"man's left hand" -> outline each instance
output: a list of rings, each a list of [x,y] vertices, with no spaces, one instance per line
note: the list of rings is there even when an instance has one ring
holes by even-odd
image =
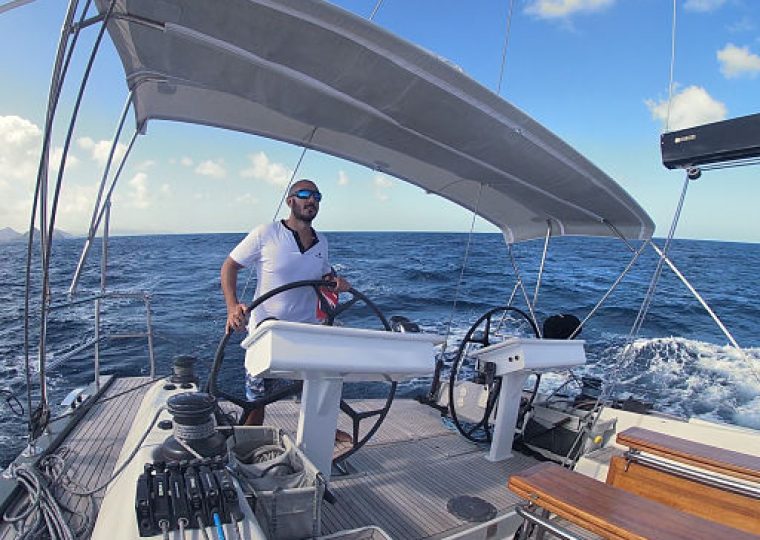
[[[345,279],[339,276],[336,276],[334,281],[335,283],[335,287],[338,292],[348,292],[351,287],[350,283]]]
[[[327,274],[329,275],[324,276],[324,279],[333,283],[334,289],[338,292],[347,292],[351,289],[351,285],[345,278],[335,275],[331,275]]]

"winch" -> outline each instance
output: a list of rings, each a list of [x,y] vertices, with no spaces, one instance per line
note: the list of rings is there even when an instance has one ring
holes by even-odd
[[[216,407],[216,398],[208,394],[199,392],[187,392],[171,396],[167,401],[167,409],[173,418],[173,434],[166,439],[160,449],[160,456],[156,456],[156,460],[170,462],[206,458],[226,454],[226,438],[216,430],[213,414]]]

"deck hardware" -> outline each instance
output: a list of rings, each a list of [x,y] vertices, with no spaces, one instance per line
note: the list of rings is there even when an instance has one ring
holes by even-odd
[[[194,384],[198,384],[199,380],[195,372],[195,367],[198,361],[195,357],[187,355],[182,355],[175,357],[172,368],[173,372],[170,381],[175,384],[181,385],[187,383]]]
[[[213,414],[216,407],[216,399],[208,394],[197,392],[186,392],[172,395],[167,402],[167,407],[173,421],[173,433],[161,444],[160,455],[167,461],[177,461],[197,459],[222,455],[226,452],[226,441],[224,436],[215,429]]]
[[[632,462],[635,462],[685,479],[692,480],[749,497],[760,499],[760,487],[747,483],[736,481],[729,477],[724,477],[706,470],[700,470],[688,468],[679,464],[668,461],[657,456],[642,453],[636,450],[629,450],[624,455],[627,461],[627,465]]]
[[[446,507],[449,513],[463,520],[470,522],[486,522],[496,517],[497,510],[494,505],[479,497],[462,495],[450,498],[447,502]]]
[[[637,450],[630,450],[625,453],[626,463],[625,468],[625,472],[628,472],[631,463],[638,460],[639,455],[639,451]]]
[[[515,509],[517,514],[523,518],[523,533],[519,538],[528,538],[527,530],[529,524],[539,528],[539,535],[542,535],[544,531],[549,531],[554,535],[564,540],[580,540],[580,538],[563,528],[552,522],[546,517],[536,515],[535,511],[528,505],[518,505]]]

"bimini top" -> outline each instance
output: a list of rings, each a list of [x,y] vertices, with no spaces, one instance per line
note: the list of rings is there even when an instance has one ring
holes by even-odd
[[[116,0],[108,30],[123,62],[129,87],[133,90],[136,119],[142,131],[148,119],[165,119],[211,125],[290,142],[350,160],[409,182],[473,211],[503,230],[508,241],[514,242],[545,236],[549,219],[555,235],[622,236],[631,239],[648,239],[655,226],[645,211],[614,181],[552,133],[442,59],[387,32],[372,23],[326,3],[313,0]],[[101,12],[106,12],[111,0],[95,0]]]

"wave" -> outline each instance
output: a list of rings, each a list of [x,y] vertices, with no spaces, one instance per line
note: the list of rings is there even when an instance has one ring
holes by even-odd
[[[660,338],[641,338],[634,340],[629,349],[625,347],[624,340],[607,346],[601,355],[609,360],[597,360],[596,369],[589,370],[592,374],[602,375],[615,386],[619,398],[632,397],[652,402],[657,410],[685,418],[695,417],[760,429],[760,416],[755,408],[760,397],[760,348],[742,349],[679,337]],[[600,374],[598,362],[602,363]]]
[[[633,342],[631,359],[620,363],[626,338],[651,275],[652,256],[644,255],[579,337],[586,341],[588,363],[576,373],[617,378],[616,393],[653,401],[660,411],[760,428],[760,386],[758,348],[747,349],[747,359],[729,347],[708,316],[702,314],[679,281],[665,273],[639,339]],[[332,263],[352,284],[380,306],[387,316],[404,314],[427,331],[449,336],[448,355],[476,319],[489,308],[505,303],[515,285],[501,235],[479,234],[471,247],[463,279],[459,280],[467,234],[390,233],[328,233]],[[158,373],[168,373],[172,357],[190,353],[200,358],[200,377],[204,378],[223,330],[225,313],[219,285],[219,266],[242,234],[113,237],[109,254],[110,288],[149,291],[153,296],[153,319]],[[760,245],[675,241],[671,253],[698,290],[719,307],[720,314],[741,343],[760,348],[755,326],[760,310],[753,300],[760,297],[760,286],[753,277],[760,262]],[[552,313],[572,313],[582,319],[630,259],[630,254],[603,240],[567,238],[553,241],[538,297],[537,316],[540,322]],[[26,393],[22,363],[22,318],[25,246],[8,246],[0,265],[0,354],[5,359],[0,369],[3,385],[18,393]],[[93,304],[83,305],[51,315],[49,352],[62,355],[93,335]],[[145,371],[147,353],[144,341],[105,341],[101,354],[104,372],[136,375]],[[50,389],[54,403],[72,387],[91,381],[92,351],[73,357],[51,373]],[[117,300],[107,302],[102,320],[103,333],[145,331],[143,304]],[[51,278],[54,299],[64,299],[82,242],[54,243],[57,265]],[[515,250],[528,295],[532,299],[542,243],[537,242],[532,256],[523,244]],[[243,357],[238,347],[231,347],[223,376],[228,388],[237,388]],[[99,265],[95,255],[81,277],[80,296],[99,289]],[[18,440],[25,431],[24,422],[0,417],[0,431]],[[425,378],[403,384],[404,396],[426,390],[429,380]],[[561,374],[544,374],[544,385],[557,387],[567,379]],[[361,309],[346,319],[375,324]],[[39,301],[39,278],[34,275],[32,301]],[[0,440],[0,463],[8,456],[6,443]],[[249,302],[255,282],[252,278],[243,299]],[[526,305],[521,291],[514,302],[519,307]],[[720,282],[716,283],[713,268],[720,268]],[[241,274],[240,291],[248,277]],[[33,349],[37,330],[32,326]]]

